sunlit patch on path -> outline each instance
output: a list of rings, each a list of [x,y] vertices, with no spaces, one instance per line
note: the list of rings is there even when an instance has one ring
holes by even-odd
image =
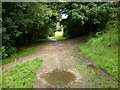
[[[49,38],[50,41],[57,41],[57,39]]]

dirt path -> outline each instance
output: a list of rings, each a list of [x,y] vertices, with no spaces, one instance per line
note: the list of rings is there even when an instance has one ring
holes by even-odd
[[[48,85],[48,83],[43,80],[41,80],[42,78],[40,76],[45,73],[49,72],[56,69],[66,70],[75,73],[73,74],[77,76],[76,82],[77,80],[80,81],[82,80],[78,80],[83,78],[81,77],[83,76],[79,75],[79,71],[76,68],[76,64],[75,59],[72,55],[72,51],[76,48],[78,48],[78,44],[79,45],[87,40],[84,40],[87,38],[83,37],[84,38],[73,39],[71,40],[59,41],[51,43],[46,47],[45,47],[40,56],[40,58],[44,60],[44,61],[36,74],[37,78],[36,76],[36,83],[34,87],[36,88],[40,88],[43,87],[41,88],[48,87],[53,87],[55,86]],[[64,88],[64,85],[63,86]]]
[[[86,39],[88,38],[84,37],[82,38],[80,38],[68,40],[59,41],[53,40],[43,42],[37,45],[37,47],[41,47],[39,48],[41,49],[31,54],[20,59],[8,64],[6,64],[2,66],[2,70],[11,68],[12,67],[16,65],[16,64],[20,64],[23,63],[28,60],[31,60],[37,57],[42,59],[43,61],[44,59],[44,63],[47,57],[49,60],[49,61],[53,58],[57,58],[55,59],[59,58],[60,53],[61,54],[65,54],[65,53],[70,51],[70,53],[72,49],[73,49],[81,43],[84,42],[86,42]]]
[[[26,60],[30,60],[37,57],[43,60],[43,61],[42,65],[38,69],[36,73],[35,83],[34,88],[50,88],[55,87],[53,88],[60,87],[62,88],[67,87],[78,87],[76,88],[84,87],[82,88],[86,87],[86,85],[82,86],[81,82],[82,82],[86,83],[84,79],[84,77],[79,71],[76,67],[78,64],[79,63],[75,60],[76,58],[77,57],[73,55],[73,53],[76,49],[79,46],[86,42],[87,38],[88,37],[80,37],[82,38],[77,38],[68,40],[58,41],[47,41],[40,44],[39,45],[41,48],[41,50],[37,51],[36,52],[14,62],[9,64],[4,65],[3,68],[4,69],[9,69],[9,68],[21,63],[25,62]],[[72,74],[73,74],[75,78],[74,81],[71,81],[67,84],[56,85],[49,83],[50,81],[48,80],[47,82],[45,78],[49,78],[49,76],[47,76],[48,73],[54,71],[59,71],[61,72],[62,70],[67,71]],[[108,77],[105,72],[103,72],[106,76],[107,77]],[[69,80],[69,76],[65,78],[68,78]],[[58,83],[60,82],[56,82],[54,83]],[[57,77],[57,74],[56,76],[53,77]],[[66,79],[64,80],[68,81]],[[93,85],[92,87],[94,87]],[[89,60],[88,61],[89,63]],[[64,79],[64,76],[63,77]]]

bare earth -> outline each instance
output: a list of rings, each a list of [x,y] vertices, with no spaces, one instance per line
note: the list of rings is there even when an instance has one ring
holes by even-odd
[[[40,46],[41,49],[33,53],[18,60],[12,63],[8,64],[2,66],[3,69],[9,69],[11,67],[16,66],[14,65],[23,63],[28,60],[32,60],[32,59],[37,57],[43,60],[43,63],[42,64],[38,69],[36,73],[35,84],[34,83],[34,88],[51,88],[64,87],[62,88],[67,87],[74,87],[81,88],[86,86],[77,85],[79,84],[84,80],[84,76],[81,75],[79,71],[76,67],[78,64],[79,63],[75,60],[76,58],[76,57],[73,53],[79,46],[86,42],[88,38],[86,37],[82,37],[80,38],[71,39],[69,40],[57,41],[53,40],[55,41],[50,40],[52,41],[47,41],[40,44],[38,44],[38,48]],[[41,75],[45,74],[46,73],[50,72],[54,70],[58,70],[56,69],[61,70],[65,70],[70,72],[74,74],[76,78],[75,79],[74,81],[66,85],[58,86],[60,85],[56,86],[52,85],[47,82],[46,81],[43,77],[41,79]],[[105,72],[101,72],[104,73],[101,75],[106,75],[107,78],[108,76],[109,75],[105,73]],[[88,63],[92,61],[86,61]],[[99,75],[99,72],[98,73]]]

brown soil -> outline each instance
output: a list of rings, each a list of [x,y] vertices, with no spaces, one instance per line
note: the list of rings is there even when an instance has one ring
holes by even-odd
[[[87,39],[86,37],[82,37],[82,38],[73,39],[60,41],[50,42],[48,46],[45,47],[40,56],[40,58],[44,60],[41,67],[40,67],[36,73],[36,81],[34,87],[35,88],[43,88],[50,87],[48,88],[53,87],[58,87],[60,86],[59,85],[57,86],[52,85],[47,82],[45,82],[45,80],[40,77],[42,74],[50,72],[56,69],[60,69],[65,70],[72,72],[73,72],[76,77],[76,82],[80,82],[82,81],[82,77],[79,73],[79,72],[76,68],[76,64],[77,64],[75,60],[74,56],[72,56],[72,52],[76,47],[77,49],[79,45],[87,41],[85,40]],[[61,86],[60,87],[67,87],[70,85],[65,86],[65,85]]]

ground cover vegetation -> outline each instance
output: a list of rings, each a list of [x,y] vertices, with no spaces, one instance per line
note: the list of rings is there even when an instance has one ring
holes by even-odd
[[[118,41],[118,28],[116,27],[112,28],[111,29],[106,31],[106,33],[99,35],[98,34],[103,32],[96,33],[96,37],[92,37],[87,43],[88,44],[86,44],[81,47],[80,48],[81,51],[95,62],[98,66],[103,68],[112,75],[115,76],[118,81],[118,76],[119,72],[118,71],[118,46],[119,42]]]
[[[41,59],[37,58],[34,59],[29,61],[26,61],[25,63],[17,65],[16,66],[11,68],[7,70],[4,70],[2,76],[2,82],[3,80],[2,84],[2,88],[32,88],[34,84],[35,80],[35,73],[38,67],[41,65],[42,61]]]

